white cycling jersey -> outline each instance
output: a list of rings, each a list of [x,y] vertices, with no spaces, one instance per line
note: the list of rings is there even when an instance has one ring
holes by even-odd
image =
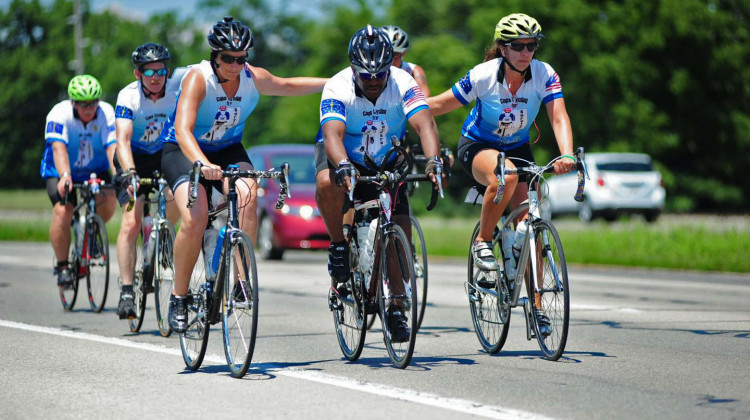
[[[362,94],[356,86],[352,68],[348,67],[334,76],[326,83],[322,95],[320,110],[321,126],[330,120],[340,120],[346,124],[346,132],[343,141],[349,159],[356,164],[365,165],[364,156],[367,152],[376,164],[381,164],[387,153],[392,147],[392,139],[401,139],[405,132],[407,120],[416,113],[428,109],[424,95],[414,79],[407,72],[391,66],[389,77],[385,88],[374,104]],[[323,141],[323,136],[319,134],[317,142]]]
[[[245,122],[257,105],[260,95],[255,85],[248,65],[246,65],[244,71],[240,73],[240,84],[237,92],[231,99],[227,97],[213,70],[209,61],[204,60],[200,63],[189,67],[189,71],[198,68],[206,82],[206,94],[198,109],[193,134],[202,150],[210,152],[221,150],[231,145],[241,142]],[[177,143],[174,127],[175,111],[168,119],[161,137],[164,142]],[[181,85],[178,98],[182,90]]]
[[[61,142],[67,146],[68,155],[73,182],[82,182],[89,179],[90,173],[106,171],[109,167],[109,161],[105,150],[116,142],[114,122],[115,120],[113,106],[100,100],[95,117],[87,125],[74,116],[73,100],[64,100],[54,106],[47,116],[45,130],[45,149],[41,162],[40,173],[43,178],[60,177],[54,162],[52,143]]]
[[[159,138],[167,118],[175,111],[178,93],[182,76],[185,71],[175,71],[171,78],[167,79],[164,96],[154,101],[145,97],[140,80],[134,81],[120,91],[117,99],[115,111],[115,118],[130,119],[133,123],[133,129],[131,141],[131,149],[135,154],[150,155],[156,153],[163,148],[163,142]]]
[[[530,69],[515,96],[510,93],[502,69],[502,59],[498,58],[478,65],[471,70],[452,87],[453,94],[464,105],[476,100],[475,106],[471,111],[462,128],[462,135],[471,140],[491,144],[507,150],[516,148],[528,142],[530,129],[542,103],[546,104],[551,101],[563,97],[562,89],[559,77],[549,64],[534,59],[530,64]]]

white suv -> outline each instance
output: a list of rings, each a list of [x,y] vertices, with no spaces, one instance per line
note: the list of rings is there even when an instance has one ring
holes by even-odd
[[[542,208],[549,217],[566,213],[577,213],[582,221],[588,222],[600,216],[609,221],[613,221],[622,213],[642,213],[648,222],[654,222],[664,208],[665,193],[661,176],[653,167],[651,159],[647,154],[633,153],[587,153],[584,158],[590,178],[586,182],[583,202],[579,203],[573,200],[577,185],[576,171],[569,174],[553,176],[548,179],[549,190],[547,204]]]

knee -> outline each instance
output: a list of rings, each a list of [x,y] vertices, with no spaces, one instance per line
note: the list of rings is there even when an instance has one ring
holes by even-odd
[[[135,239],[137,236],[140,227],[140,223],[135,220],[135,217],[127,217],[123,216],[119,235],[128,239]]]

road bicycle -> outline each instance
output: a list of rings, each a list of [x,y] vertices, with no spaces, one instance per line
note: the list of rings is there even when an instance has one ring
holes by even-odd
[[[396,142],[379,167],[366,155],[365,160],[375,176],[360,176],[354,168],[351,173],[352,187],[345,203],[342,214],[354,206],[354,226],[344,226],[344,235],[348,242],[351,274],[346,282],[332,285],[329,292],[329,308],[332,312],[339,345],[345,358],[354,362],[360,357],[366,336],[368,315],[377,313],[381,320],[384,342],[390,358],[396,368],[404,368],[409,365],[414,349],[418,328],[419,288],[414,269],[412,246],[402,228],[390,219],[396,204],[393,199],[405,182],[430,180],[428,175],[409,174],[413,164],[403,148]],[[407,314],[410,332],[407,340],[394,334],[389,315],[396,311]],[[354,192],[360,183],[371,184],[376,187],[378,198],[364,202],[355,201]],[[393,153],[402,154],[405,164],[401,171],[391,171],[383,169]],[[434,190],[427,208],[431,210],[436,203],[438,192]],[[439,193],[442,197],[441,170],[438,175]]]
[[[109,280],[110,257],[108,237],[104,220],[96,212],[96,197],[102,189],[113,188],[112,184],[106,184],[93,173],[88,181],[72,184],[73,189],[72,194],[78,194],[78,203],[74,208],[71,223],[72,234],[71,238],[69,264],[73,279],[73,285],[59,286],[59,292],[62,305],[67,312],[73,309],[78,293],[80,279],[86,278],[87,290],[90,307],[96,314],[103,310],[107,296]],[[70,183],[66,182],[66,193],[61,201],[61,205],[67,205],[69,198],[69,190]]]
[[[417,217],[410,211],[410,218],[412,230],[411,234],[411,238],[413,261],[415,274],[420,293],[417,327],[421,329],[427,302],[428,280],[428,265],[427,248],[422,228]],[[417,174],[417,168],[418,164],[425,165],[427,162],[427,158],[421,151],[421,146],[417,145],[408,149],[409,156],[413,163],[412,174]],[[449,148],[441,148],[441,159],[445,168],[450,168],[450,160],[451,152]],[[411,198],[419,184],[418,180],[407,184],[407,194]],[[374,313],[368,316],[367,330],[371,330],[376,317]],[[446,179],[450,179],[450,169],[444,172]]]
[[[169,303],[174,283],[174,272],[173,249],[175,234],[175,229],[166,217],[166,192],[168,188],[168,182],[160,176],[159,172],[155,170],[153,178],[132,179],[133,191],[137,191],[137,184],[156,187],[156,200],[146,195],[144,205],[142,226],[136,244],[136,254],[133,289],[136,318],[129,319],[129,325],[131,332],[139,332],[142,325],[145,313],[147,298],[148,293],[154,293],[156,319],[160,334],[164,337],[171,336],[172,330],[168,320]],[[156,204],[158,208],[151,218],[151,205]],[[131,210],[135,200],[132,198],[126,210]]]
[[[526,166],[514,168],[505,168],[505,154],[500,152],[496,172],[498,183],[498,190],[494,200],[496,204],[500,202],[504,193],[506,175],[527,175],[528,199],[504,217],[495,229],[492,240],[493,253],[498,261],[504,261],[496,271],[483,271],[474,266],[470,248],[479,234],[479,222],[475,227],[470,244],[468,271],[466,286],[472,319],[479,342],[485,351],[492,354],[499,352],[506,341],[511,315],[511,309],[521,305],[525,315],[527,340],[536,339],[545,358],[558,361],[564,351],[568,334],[570,304],[569,299],[570,293],[566,261],[561,240],[553,224],[541,217],[538,185],[544,185],[545,179],[542,174],[554,172],[553,163],[563,157],[556,157],[543,167],[518,158],[513,160],[523,161]],[[585,181],[584,150],[580,147],[575,154],[578,177],[578,187],[574,199],[582,202]],[[527,230],[522,239],[520,253],[514,257],[510,242],[514,240],[516,234],[516,222],[521,220],[528,212]],[[549,331],[540,328],[534,310],[540,310],[550,320]],[[520,296],[522,282],[526,287],[526,296]],[[513,267],[517,267],[515,275],[507,274],[514,272]]]
[[[206,350],[211,325],[221,322],[226,360],[232,376],[239,378],[245,375],[251,363],[256,338],[258,315],[258,284],[256,262],[252,243],[248,235],[239,228],[238,211],[238,196],[235,184],[243,178],[273,178],[279,180],[280,188],[276,208],[281,209],[288,194],[289,164],[284,162],[279,171],[241,171],[238,165],[229,165],[222,175],[229,180],[228,200],[215,208],[211,208],[210,188],[206,188],[209,206],[209,221],[203,241],[204,245],[190,281],[188,297],[188,324],[185,333],[180,334],[180,345],[187,369],[197,370],[202,363]],[[190,176],[188,207],[192,207],[197,198],[202,164],[196,161]],[[212,228],[213,222],[222,211],[228,212],[225,226],[218,230]]]

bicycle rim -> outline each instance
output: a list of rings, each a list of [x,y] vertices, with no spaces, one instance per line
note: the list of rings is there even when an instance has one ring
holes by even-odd
[[[168,321],[169,302],[174,286],[174,264],[173,257],[174,229],[168,221],[161,226],[157,234],[157,243],[154,249],[155,253],[152,258],[152,265],[154,268],[154,279],[153,283],[154,289],[155,310],[157,323],[161,336],[166,337],[170,336],[172,332],[171,326]]]
[[[250,366],[256,339],[258,315],[258,286],[256,265],[252,243],[247,235],[242,232],[237,232],[232,238],[229,255],[225,257],[224,264],[224,285],[222,293],[222,324],[224,347],[227,364],[233,377],[243,377]]]
[[[138,332],[142,325],[145,312],[147,294],[144,289],[146,280],[144,277],[143,256],[143,239],[142,232],[140,232],[137,237],[136,246],[135,266],[133,284],[134,302],[136,317],[128,320],[129,326],[131,332]]]
[[[87,236],[86,247],[83,258],[86,262],[86,267],[87,287],[90,306],[95,313],[99,313],[103,310],[106,300],[108,291],[109,275],[109,245],[107,233],[105,225],[101,217],[95,214],[87,218]]]
[[[71,311],[75,303],[78,293],[79,279],[78,275],[80,270],[79,266],[78,259],[75,253],[75,241],[73,240],[71,244],[69,262],[69,268],[73,277],[73,284],[69,287],[58,286],[61,303],[65,311]],[[70,237],[74,239],[74,236]]]
[[[471,247],[479,233],[479,223],[476,224],[469,246],[468,271],[468,294],[470,310],[476,335],[483,349],[493,355],[501,350],[507,338],[511,312],[508,303],[509,297],[506,284],[498,281],[499,277],[497,271],[489,272],[483,271],[474,266],[473,259],[471,253]],[[496,284],[494,291],[502,297],[488,293],[477,287],[481,280],[487,280]],[[501,245],[499,241],[493,241],[493,249],[496,259],[502,261]],[[500,304],[504,300],[506,304]]]
[[[329,293],[329,301],[332,308],[334,323],[340,348],[345,358],[351,361],[357,360],[361,355],[368,326],[364,308],[364,286],[361,273],[357,269],[344,285],[339,284],[336,290],[332,287]],[[357,239],[352,236],[349,241],[350,247],[350,267],[354,267],[356,260],[355,256],[358,251],[355,245]]]
[[[540,334],[538,326],[534,323],[536,337],[544,356],[550,360],[558,360],[563,354],[567,340],[569,323],[569,293],[567,267],[561,241],[555,228],[549,221],[543,220],[536,224],[535,231],[537,243],[541,250],[541,259],[538,264],[541,268],[537,271],[542,284],[541,303],[542,310],[549,319],[551,324],[551,333],[546,336]]]
[[[399,226],[394,224],[386,236],[385,248],[387,252],[379,258],[380,268],[377,272],[379,281],[378,288],[378,302],[385,345],[395,367],[403,369],[409,365],[414,351],[417,330],[418,306],[418,286],[415,278],[411,246],[404,232]],[[398,343],[396,339],[396,330],[392,331],[388,315],[391,311],[397,309],[401,311],[406,315],[410,332],[408,340]],[[399,292],[396,281],[402,282],[403,293]],[[374,243],[378,244],[381,231],[377,232]],[[393,256],[391,265],[386,256]]]
[[[415,216],[411,216],[412,232],[411,240],[413,247],[414,266],[415,276],[417,281],[419,293],[419,306],[417,328],[421,327],[425,311],[427,299],[428,273],[427,251],[422,228]]]
[[[186,331],[179,335],[180,339],[180,345],[184,361],[188,370],[196,370],[201,366],[206,350],[210,330],[210,326],[207,319],[207,304],[209,297],[206,292],[206,286],[204,262],[202,250],[196,262],[191,276],[189,290],[188,294],[189,298],[188,307],[188,323]]]

